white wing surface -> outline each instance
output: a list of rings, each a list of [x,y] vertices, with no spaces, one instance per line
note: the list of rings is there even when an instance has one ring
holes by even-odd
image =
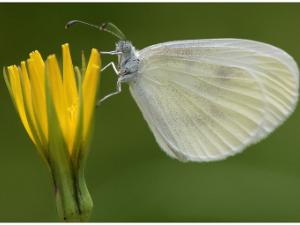
[[[196,40],[169,42],[151,46],[139,51],[140,66],[136,80],[130,83],[131,92],[142,112],[161,148],[172,157],[184,161],[206,161],[219,160],[243,150],[247,145],[255,143],[265,137],[285,120],[295,108],[298,97],[298,83],[299,75],[296,63],[287,53],[273,46],[255,41],[234,39],[210,39],[208,40]]]

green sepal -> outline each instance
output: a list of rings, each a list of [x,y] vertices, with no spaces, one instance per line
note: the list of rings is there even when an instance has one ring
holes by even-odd
[[[48,82],[48,75],[46,72],[46,92],[48,120],[48,128],[49,138],[48,136],[49,162],[53,180],[58,212],[61,218],[65,221],[87,221],[93,206],[91,197],[87,189],[83,172],[84,168],[75,163],[73,153],[70,156],[60,125],[54,103],[53,102]],[[76,147],[75,151],[80,152],[80,142],[77,141],[82,139],[76,137],[76,142],[74,145]],[[80,136],[82,132],[77,126],[77,135]]]
[[[78,67],[74,67],[77,80],[78,86],[79,105],[78,116],[77,130],[75,138],[74,148],[72,152],[72,159],[74,167],[76,171],[76,176],[79,194],[78,196],[80,204],[80,208],[83,220],[87,220],[89,217],[93,207],[93,202],[89,192],[86,185],[84,174],[84,169],[86,160],[88,153],[88,149],[84,148],[82,145],[83,138],[82,134],[83,126],[83,106],[82,83],[82,76]]]
[[[73,169],[68,150],[63,135],[52,99],[51,93],[48,81],[48,75],[46,71],[46,97],[48,120],[48,153],[49,163],[53,180],[54,185],[54,189],[56,197],[57,209],[60,216],[64,221],[80,221],[79,217],[80,213],[78,207],[77,192],[74,184],[75,178]]]
[[[78,92],[78,109],[77,124],[75,137],[74,141],[75,140],[72,151],[72,159],[74,167],[78,170],[80,166],[79,165],[80,158],[83,150],[81,144],[82,140],[83,120],[83,107],[82,84],[82,79],[81,74],[78,68],[79,67],[75,67],[75,73],[77,82]]]
[[[85,75],[86,69],[86,59],[83,49],[82,51],[81,57],[82,61],[82,66],[81,68],[82,80],[84,75]]]
[[[6,71],[5,67],[3,67],[3,75],[5,82],[6,85],[9,92],[9,93],[14,105],[16,108],[17,109],[14,97],[13,98],[13,94],[11,88],[10,82],[8,77]]]

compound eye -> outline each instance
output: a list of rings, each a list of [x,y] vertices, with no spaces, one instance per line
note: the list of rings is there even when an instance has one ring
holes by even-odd
[[[128,43],[124,43],[123,48],[123,52],[127,53],[128,52],[130,51],[130,45]]]

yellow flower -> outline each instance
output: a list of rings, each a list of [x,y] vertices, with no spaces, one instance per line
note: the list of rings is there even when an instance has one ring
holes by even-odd
[[[100,67],[100,55],[96,49],[92,49],[89,61],[85,69],[85,60],[83,55],[82,70],[80,71],[77,67],[73,67],[71,56],[68,43],[62,46],[62,69],[60,69],[55,55],[50,55],[45,62],[38,51],[31,52],[27,61],[22,61],[20,66],[13,65],[4,70],[4,76],[9,92],[22,122],[30,138],[37,148],[39,153],[46,162],[50,170],[55,187],[55,192],[57,200],[58,210],[62,217],[66,220],[85,220],[92,207],[92,202],[85,184],[83,172],[83,168],[87,152],[87,146],[90,134],[90,130],[94,112]]]

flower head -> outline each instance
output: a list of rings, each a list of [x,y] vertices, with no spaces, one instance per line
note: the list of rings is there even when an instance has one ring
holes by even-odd
[[[10,94],[20,118],[30,138],[37,148],[39,153],[46,162],[51,172],[54,181],[55,189],[59,204],[58,209],[69,204],[70,211],[67,216],[65,210],[62,213],[64,218],[80,212],[81,213],[85,210],[87,201],[91,205],[91,200],[86,188],[83,176],[83,165],[86,157],[87,145],[89,139],[92,120],[94,112],[100,67],[100,55],[96,49],[92,49],[89,61],[87,67],[85,65],[85,60],[83,55],[82,71],[73,66],[68,43],[62,46],[62,68],[60,68],[55,55],[48,56],[45,62],[38,51],[30,52],[28,61],[22,61],[20,66],[13,65],[4,70],[4,76]],[[80,194],[79,198],[83,198],[82,202],[73,199],[76,194]]]
[[[83,72],[82,76],[78,68],[73,66],[68,44],[62,45],[63,59],[63,67],[61,71],[55,55],[49,55],[45,63],[38,51],[31,52],[27,61],[22,61],[19,67],[15,65],[7,67],[8,75],[5,72],[6,83],[21,120],[30,138],[37,147],[46,154],[49,139],[48,126],[50,122],[48,117],[47,102],[46,98],[48,94],[52,99],[63,135],[70,155],[74,154],[76,148],[75,143],[84,145],[88,137],[94,110],[94,106],[99,76],[100,57],[97,49],[92,49],[90,59],[87,68],[83,68]],[[77,133],[80,127],[80,141],[76,140]]]

